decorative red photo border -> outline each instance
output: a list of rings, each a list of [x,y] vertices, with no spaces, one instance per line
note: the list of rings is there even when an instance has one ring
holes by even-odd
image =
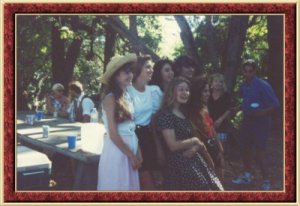
[[[106,202],[110,201],[151,202],[181,202],[185,201],[194,202],[229,202],[233,201],[262,202],[296,202],[296,137],[295,105],[296,63],[296,4],[292,3],[268,3],[243,3],[239,4],[211,3],[138,3],[131,4],[127,3],[101,3],[97,4],[67,3],[4,3],[4,113],[5,111],[4,121],[4,202],[43,202],[47,201],[56,202]],[[14,160],[15,148],[15,111],[14,107],[15,83],[15,23],[14,16],[19,13],[125,13],[186,13],[194,14],[199,13],[220,13],[229,14],[234,13],[249,14],[253,13],[272,14],[285,14],[285,126],[285,180],[284,191],[274,192],[158,192],[67,192],[14,192],[15,178],[15,164]]]

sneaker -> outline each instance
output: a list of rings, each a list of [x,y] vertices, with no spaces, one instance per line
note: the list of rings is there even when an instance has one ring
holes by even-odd
[[[247,172],[244,172],[242,173],[236,178],[231,181],[235,184],[247,184],[251,183],[251,182],[253,178],[253,175],[252,177],[251,173]]]
[[[261,188],[263,190],[267,191],[271,189],[271,184],[270,180],[264,180],[262,185]]]

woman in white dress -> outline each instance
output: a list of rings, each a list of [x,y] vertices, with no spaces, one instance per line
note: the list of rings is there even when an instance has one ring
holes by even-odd
[[[137,60],[137,56],[134,54],[129,54],[125,56],[119,56],[113,57],[107,66],[107,70],[106,71],[101,79],[102,83],[106,84],[106,93],[102,104],[103,114],[102,118],[107,131],[107,135],[104,139],[104,144],[102,153],[100,158],[98,172],[98,181],[97,190],[140,190],[139,177],[138,170],[141,166],[142,160],[141,153],[139,149],[137,137],[135,133],[135,124],[133,120],[133,105],[128,94],[126,89],[129,84],[130,86],[133,76],[132,71],[133,65]]]

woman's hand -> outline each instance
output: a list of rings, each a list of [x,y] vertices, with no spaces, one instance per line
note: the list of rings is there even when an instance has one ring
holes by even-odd
[[[219,128],[223,121],[220,117],[219,119],[217,119],[214,123],[214,128],[217,129]]]
[[[193,157],[199,149],[199,145],[195,145],[193,146],[189,149],[183,152],[182,155],[187,158],[189,158],[189,159]]]
[[[136,155],[132,154],[128,156],[132,166],[134,170],[136,170],[140,168],[141,166],[141,159],[137,156],[139,155]]]

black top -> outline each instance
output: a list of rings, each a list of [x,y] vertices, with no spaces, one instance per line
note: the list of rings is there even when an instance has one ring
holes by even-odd
[[[224,94],[217,99],[215,100],[211,95],[208,102],[208,107],[209,113],[214,122],[228,110],[230,110],[233,106],[232,98],[231,97],[229,93],[225,92]],[[228,124],[230,124],[230,120],[229,119],[225,119],[227,120],[224,120],[220,127],[216,130],[219,132],[226,132],[227,127],[228,129]]]

